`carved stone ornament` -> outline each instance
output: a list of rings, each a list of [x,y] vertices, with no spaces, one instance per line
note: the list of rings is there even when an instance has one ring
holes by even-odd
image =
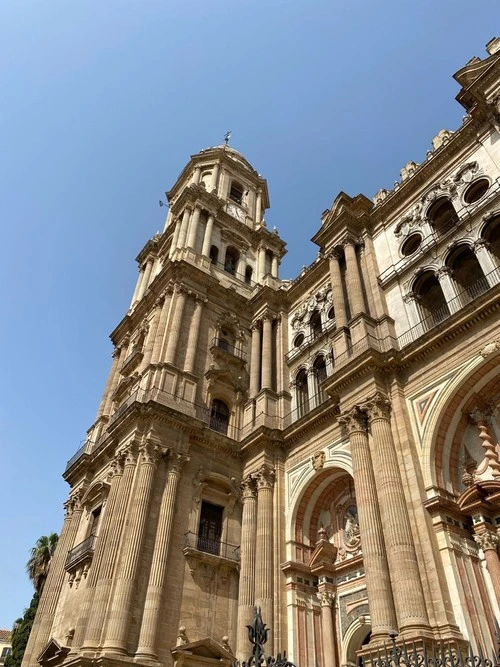
[[[483,551],[491,549],[496,551],[500,543],[500,536],[490,531],[486,531],[479,534],[474,535],[474,539]]]
[[[458,185],[469,183],[472,181],[479,168],[479,165],[477,161],[473,161],[462,166],[455,174],[453,178],[454,182]]]
[[[411,161],[401,169],[400,173],[402,182],[403,181],[404,181],[411,177],[416,171],[419,165],[413,161]]]
[[[346,546],[351,547],[358,545],[360,541],[360,533],[357,507],[351,504],[346,510],[344,514],[343,521],[344,543],[345,541]]]
[[[317,471],[321,470],[324,466],[326,458],[325,454],[323,451],[319,451],[312,455],[311,459],[312,465],[314,470]]]
[[[381,419],[387,420],[390,419],[391,409],[391,405],[388,397],[378,391],[373,397],[366,402],[362,407],[366,412],[370,421]]]
[[[317,593],[317,597],[320,602],[321,606],[332,606],[335,600],[335,595],[333,592],[327,591],[320,591]]]
[[[242,496],[242,500],[244,501],[249,498],[255,498],[257,489],[256,482],[254,475],[250,474],[245,477],[241,482]]]
[[[411,232],[413,228],[420,226],[422,222],[422,204],[417,202],[401,220],[396,227],[394,231],[396,237],[406,236]]]
[[[433,146],[433,150],[437,150],[447,143],[454,133],[445,129],[443,129],[433,138],[432,142]]]
[[[264,464],[255,474],[255,478],[258,490],[263,489],[272,489],[274,485],[275,479],[275,471],[268,466]]]
[[[190,461],[190,457],[174,452],[170,451],[168,454],[169,458],[169,474],[171,473],[176,475],[180,475],[182,470],[183,466]]]
[[[500,341],[496,340],[489,343],[482,348],[480,352],[481,356],[485,358],[495,353],[500,350]]]
[[[156,464],[161,455],[163,451],[159,445],[148,439],[140,444],[139,450],[141,457],[141,465],[147,464],[152,465]]]
[[[387,190],[385,188],[381,188],[374,196],[373,200],[375,205],[376,206],[380,204],[387,198],[389,194]]]
[[[338,417],[338,423],[346,427],[348,435],[358,432],[367,433],[367,418],[366,413],[357,406],[355,406],[352,410]]]

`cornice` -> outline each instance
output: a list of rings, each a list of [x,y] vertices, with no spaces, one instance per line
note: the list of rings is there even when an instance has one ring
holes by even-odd
[[[286,292],[290,303],[301,297],[311,289],[322,279],[329,280],[329,270],[327,258],[323,255],[319,255],[317,259],[312,262],[312,264],[307,267],[305,273],[297,277]]]

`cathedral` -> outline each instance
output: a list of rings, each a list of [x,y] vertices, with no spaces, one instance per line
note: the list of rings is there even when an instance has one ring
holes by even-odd
[[[500,38],[489,41],[484,58],[475,57],[454,75],[465,116],[458,130],[438,133],[423,163],[408,162],[391,191],[382,189],[372,198],[340,192],[322,215],[315,237],[318,257],[292,281],[279,278],[286,243],[264,221],[270,202],[267,182],[243,155],[226,142],[193,155],[167,194],[169,207],[164,229],[146,242],[137,257],[139,275],[129,309],[110,335],[114,348],[109,376],[84,446],[69,460],[63,475],[70,487],[62,530],[25,655],[23,667],[211,666],[249,659],[248,627],[258,606],[270,631],[266,651],[271,655],[283,650],[298,667],[355,667],[362,653],[387,641],[470,644],[475,651],[495,645],[500,592]]]

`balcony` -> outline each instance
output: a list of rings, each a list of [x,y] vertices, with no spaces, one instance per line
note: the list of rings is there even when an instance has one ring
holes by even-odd
[[[220,558],[236,562],[240,562],[240,548],[241,547],[217,540],[210,539],[193,532],[187,532],[184,537],[184,550],[192,550],[206,554],[214,555]]]
[[[86,561],[90,561],[93,555],[95,544],[97,538],[96,535],[90,535],[87,539],[82,542],[69,551],[65,563],[65,570],[69,572],[74,569],[79,565]]]
[[[211,349],[212,353],[216,352],[220,350],[246,363],[246,353],[232,345],[229,342],[222,338],[214,337],[211,343]]]

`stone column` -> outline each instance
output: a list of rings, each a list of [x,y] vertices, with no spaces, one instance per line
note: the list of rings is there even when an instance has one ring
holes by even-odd
[[[187,206],[184,210],[177,244],[177,248],[183,248],[185,245],[187,235],[190,216],[191,212]]]
[[[266,259],[266,251],[265,247],[261,245],[258,249],[258,278],[257,276],[258,281],[262,281],[264,277],[265,273]]]
[[[500,543],[500,536],[490,531],[486,530],[478,534],[474,535],[474,539],[480,547],[484,553],[486,564],[493,586],[497,603],[500,607],[500,562],[497,549]]]
[[[178,483],[181,475],[182,466],[190,459],[173,452],[170,456],[171,460],[161,503],[152,561],[144,608],[136,659],[143,660],[157,660],[157,639],[159,623],[162,609],[171,535],[173,523]]]
[[[258,503],[257,509],[256,554],[255,590],[255,604],[261,607],[263,620],[271,630],[271,635],[266,650],[271,654],[273,653],[273,599],[273,570],[274,566],[273,549],[273,490],[275,475],[274,470],[270,469],[267,465],[263,465],[255,475],[257,486]]]
[[[178,241],[181,227],[182,223],[181,219],[177,219],[172,239],[170,250],[170,255],[168,256],[172,257],[174,253],[178,246]]]
[[[37,658],[49,640],[57,606],[66,575],[65,564],[69,550],[75,546],[74,542],[83,510],[81,503],[81,491],[72,492],[68,501],[65,505],[66,515],[57,546],[51,561],[47,578],[44,585],[38,608],[23,660],[23,665],[38,665]]]
[[[210,252],[212,235],[214,220],[214,215],[210,214],[207,221],[204,237],[202,251],[202,255],[209,257]]]
[[[244,280],[245,276],[246,263],[247,259],[246,252],[247,251],[243,250],[240,253],[238,260],[236,271],[236,275],[242,280]]]
[[[450,312],[451,313],[456,312],[462,308],[462,304],[459,301],[457,291],[454,283],[451,277],[451,270],[445,266],[437,270],[436,274],[441,287]]]
[[[262,219],[262,192],[259,188],[257,191],[256,198],[256,202],[255,219],[256,223],[260,223]]]
[[[338,251],[334,251],[329,256],[329,264],[330,278],[332,290],[332,298],[335,315],[335,323],[337,328],[346,326],[347,322],[347,313],[342,282],[342,278],[339,261],[339,255]]]
[[[119,361],[120,357],[121,347],[117,346],[114,350],[112,356],[113,360],[111,369],[109,374],[107,380],[105,387],[96,418],[96,422],[104,413],[104,410],[107,398],[110,392],[110,389],[119,366]]]
[[[145,346],[144,356],[142,362],[142,369],[146,370],[151,362],[154,346],[157,338],[157,334],[161,316],[164,297],[162,296],[156,299],[154,306],[154,314],[148,333],[147,340]]]
[[[273,254],[271,270],[272,276],[278,278],[279,268],[279,259],[277,255]]]
[[[253,398],[258,394],[260,388],[261,368],[261,343],[260,338],[261,334],[260,329],[259,322],[254,322],[251,327],[252,334],[251,347],[250,387],[250,397]]]
[[[127,354],[128,342],[128,336],[117,349],[119,352],[118,363],[116,364],[116,368],[109,386],[105,400],[103,411],[102,415],[110,415],[113,401],[113,397],[119,382],[121,376],[120,371]]]
[[[499,272],[497,268],[494,256],[489,249],[489,243],[484,239],[480,238],[474,242],[473,247],[476,256],[490,287],[493,286],[499,282],[500,278]]]
[[[268,389],[272,389],[272,319],[270,315],[266,315],[263,319],[263,334],[262,357],[262,388]]]
[[[392,586],[399,625],[399,632],[405,636],[419,637],[430,632],[430,628],[419,569],[396,451],[391,431],[390,416],[390,405],[388,399],[379,392],[365,406],[371,428],[373,443],[372,454],[377,482],[377,489],[387,554],[391,575]]]
[[[364,311],[364,301],[361,280],[354,241],[348,237],[344,242],[344,250],[346,262],[346,273],[348,293],[351,306],[351,318],[359,313]]]
[[[319,401],[316,370],[313,366],[307,370],[308,400],[308,410],[312,410],[318,405]]]
[[[103,649],[111,653],[126,654],[129,624],[132,616],[133,598],[143,544],[145,530],[158,455],[158,447],[149,441],[145,441],[140,447],[140,460],[135,487],[131,500],[121,545],[121,552],[114,578],[114,588],[108,611],[108,621]]]
[[[149,285],[149,282],[154,263],[154,260],[151,256],[147,261],[143,277],[139,291],[137,297],[137,301],[141,300]]]
[[[187,246],[195,250],[197,234],[200,216],[201,211],[200,207],[196,206],[192,215],[190,224],[189,231]]]
[[[109,529],[106,541],[102,546],[103,551],[98,579],[89,615],[89,619],[82,648],[83,652],[95,652],[100,645],[113,578],[122,533],[127,514],[128,503],[136,466],[136,453],[134,445],[130,445],[119,452],[118,457],[123,456],[123,471],[121,481],[117,490],[117,495],[113,510],[109,512]]]
[[[141,284],[144,276],[144,272],[142,268],[139,268],[139,275],[136,284],[135,288],[131,302],[130,307],[134,306],[133,305],[137,300],[137,298],[141,288]]]
[[[123,472],[124,455],[118,452],[111,465],[111,476],[110,487],[99,529],[99,533],[96,543],[82,603],[81,604],[72,644],[72,653],[83,644],[86,630],[98,580],[100,576],[108,540],[113,521],[114,514]]]
[[[163,300],[160,317],[152,352],[151,363],[155,365],[161,360],[161,352],[167,324],[170,307],[172,300],[172,289],[167,287],[167,290],[162,294]]]
[[[216,162],[214,165],[212,175],[211,191],[217,193],[218,185],[218,179],[220,162]]]
[[[195,298],[195,304],[188,337],[184,371],[188,373],[194,374],[196,357],[196,353],[198,346],[198,339],[200,331],[201,320],[203,304],[204,300],[196,295]]]
[[[471,421],[479,428],[479,437],[485,452],[485,457],[492,472],[493,477],[497,480],[500,478],[500,463],[496,447],[488,430],[487,422],[488,418],[484,412],[483,412],[477,408],[470,414]]]
[[[198,166],[194,168],[192,183],[195,184],[199,184],[200,180],[201,172],[201,168],[202,167]]]
[[[352,459],[354,481],[362,546],[365,575],[372,629],[372,641],[376,643],[388,639],[389,634],[398,630],[391,585],[387,556],[377,495],[376,484],[368,438],[366,414],[356,407],[348,413],[343,415],[338,421],[346,426],[349,437]]]
[[[243,506],[241,536],[241,551],[239,585],[237,635],[237,659],[241,661],[248,659],[248,632],[246,626],[252,623],[255,603],[255,583],[257,516],[256,482],[253,476],[249,475],[242,482],[242,502]]]
[[[321,607],[321,625],[323,644],[323,655],[324,659],[323,664],[327,667],[335,667],[336,663],[335,640],[334,641],[335,633],[332,614],[332,609],[335,599],[335,594],[325,589],[323,584],[318,593],[318,597]]]
[[[183,286],[177,286],[175,300],[173,306],[173,313],[172,322],[167,333],[167,341],[165,357],[165,362],[171,364],[175,364],[175,360],[178,341],[181,334],[182,322],[187,296],[186,292]]]

